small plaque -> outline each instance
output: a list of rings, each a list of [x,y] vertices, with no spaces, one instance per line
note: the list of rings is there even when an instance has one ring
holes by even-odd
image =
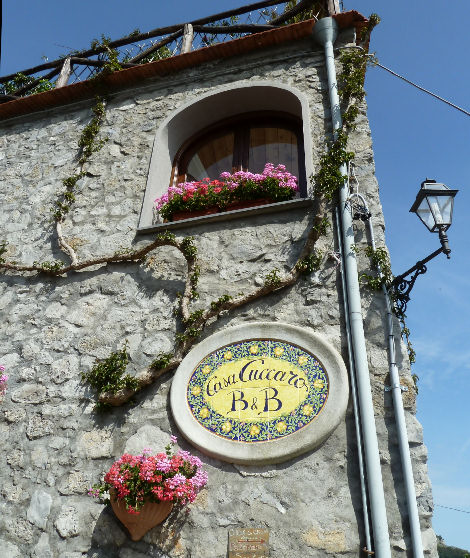
[[[237,529],[233,529],[229,531],[229,558],[267,558],[269,554],[269,531],[266,529],[241,528]]]

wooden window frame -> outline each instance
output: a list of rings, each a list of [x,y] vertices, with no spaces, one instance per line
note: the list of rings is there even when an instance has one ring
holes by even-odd
[[[177,152],[173,162],[170,185],[185,181],[187,166],[193,155],[212,137],[219,135],[223,135],[234,132],[234,146],[232,164],[232,172],[236,170],[248,170],[248,160],[251,128],[261,125],[271,126],[277,124],[294,133],[297,139],[299,171],[298,181],[300,197],[307,197],[307,184],[305,168],[305,159],[303,135],[302,120],[291,114],[279,111],[257,111],[237,115],[217,122],[203,129],[186,140]]]

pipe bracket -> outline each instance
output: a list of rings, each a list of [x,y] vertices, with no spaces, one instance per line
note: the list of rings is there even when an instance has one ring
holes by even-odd
[[[400,385],[397,385],[393,386],[385,386],[384,389],[387,392],[389,392],[396,388],[399,388],[402,392],[406,392],[410,389],[406,386]]]

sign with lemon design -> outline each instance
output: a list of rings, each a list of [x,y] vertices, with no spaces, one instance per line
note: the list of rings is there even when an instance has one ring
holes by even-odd
[[[231,328],[215,334],[198,345],[185,357],[174,378],[171,393],[171,404],[174,417],[183,435],[203,451],[218,458],[238,463],[279,462],[308,450],[323,441],[343,417],[347,406],[348,392],[347,374],[341,357],[332,346],[309,330],[290,325],[274,323],[255,323]]]
[[[304,349],[283,341],[266,339],[252,339],[227,345],[206,356],[195,369],[188,383],[187,401],[195,419],[205,428],[219,436],[243,442],[261,442],[287,436],[308,425],[321,411],[328,397],[328,377],[319,360]]]

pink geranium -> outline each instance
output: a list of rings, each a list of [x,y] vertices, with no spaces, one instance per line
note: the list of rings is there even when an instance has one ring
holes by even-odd
[[[198,181],[184,182],[174,186],[170,186],[167,192],[155,200],[155,209],[166,219],[171,219],[173,213],[180,211],[195,211],[212,207],[223,210],[232,203],[246,200],[267,199],[272,202],[283,201],[293,198],[298,190],[297,178],[286,170],[285,166],[281,164],[275,166],[271,163],[266,163],[263,173],[252,173],[248,171],[238,171],[234,173],[222,172],[219,180],[212,180],[208,178]]]
[[[105,492],[113,491],[114,497],[125,502],[126,508],[130,513],[138,513],[146,501],[171,501],[177,504],[184,505],[194,500],[199,492],[207,483],[207,474],[202,468],[202,461],[188,452],[180,450],[174,455],[169,444],[165,453],[152,454],[152,450],[145,448],[141,455],[124,454],[111,467],[104,477],[104,483],[95,485],[87,493],[93,497],[102,498]],[[172,436],[172,443],[176,443],[176,438]]]
[[[2,397],[6,394],[7,388],[7,381],[9,377],[9,376],[5,374],[1,374],[0,377],[0,397]],[[0,366],[0,371],[3,372],[5,371],[5,366],[1,365]]]

